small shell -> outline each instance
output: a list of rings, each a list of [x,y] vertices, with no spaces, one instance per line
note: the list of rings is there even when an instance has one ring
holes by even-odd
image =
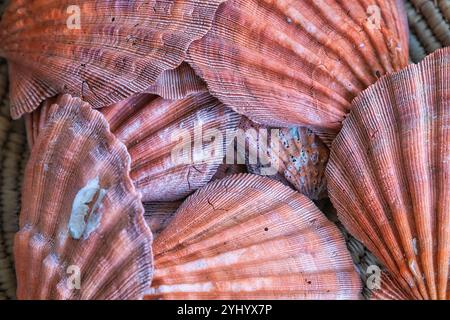
[[[127,147],[132,159],[131,177],[136,187],[142,194],[144,202],[161,201],[174,201],[182,199],[209,182],[222,162],[228,146],[226,136],[227,130],[235,130],[240,120],[240,115],[227,108],[207,92],[201,92],[189,96],[181,100],[166,100],[150,94],[140,94],[113,106],[101,110],[110,124],[112,131]],[[215,140],[211,141],[214,135]]]
[[[97,108],[116,103],[151,86],[164,71],[175,68],[181,64],[192,41],[202,38],[210,28],[217,8],[225,0],[170,0],[164,1],[124,0],[113,0],[83,1],[78,4],[68,0],[58,0],[44,3],[25,0],[11,1],[1,21],[0,28],[0,55],[7,58],[9,62],[11,82],[11,111],[13,118],[17,118],[36,109],[43,100],[61,93],[68,93],[81,98]]]
[[[184,202],[167,228],[159,235],[154,244],[155,262],[155,274],[151,289],[146,294],[145,299],[358,299],[361,288],[361,284],[339,230],[314,206],[310,200],[291,189],[276,181],[255,175],[241,174],[213,182],[190,197]]]
[[[403,18],[404,8],[401,0],[380,0],[375,2],[363,0],[342,1],[330,0],[275,1],[271,0],[230,0],[220,6],[216,14],[213,26],[206,36],[189,47],[187,60],[206,82],[212,94],[228,106],[258,123],[276,127],[306,126],[336,135],[346,114],[350,111],[352,99],[360,92],[376,81],[381,75],[399,70],[408,64],[407,18]]]
[[[301,193],[313,200],[317,200],[326,196],[326,190],[325,167],[328,160],[329,150],[320,139],[310,130],[304,127],[278,128],[266,128],[251,122],[243,120],[239,126],[247,133],[247,140],[249,147],[246,151],[246,160],[249,172],[260,175],[267,175],[293,187]],[[261,129],[267,130],[267,139],[264,138]],[[269,170],[268,165],[275,170]]]
[[[48,112],[49,120],[36,141],[26,168],[22,199],[22,208],[20,218],[20,231],[16,234],[14,248],[18,284],[17,295],[19,299],[141,299],[144,289],[150,285],[153,270],[151,249],[152,235],[144,220],[142,205],[129,177],[130,159],[125,147],[110,133],[107,122],[102,115],[80,100],[66,95],[60,97]]]
[[[346,228],[375,254],[397,280],[407,295],[419,299],[449,299],[450,217],[450,47],[436,51],[417,65],[412,65],[400,72],[383,78],[356,98],[353,111],[345,122],[343,129],[333,144],[327,171],[329,193],[340,219]]]
[[[210,181],[223,161],[228,145],[226,136],[227,130],[234,131],[237,127],[241,116],[226,107],[207,92],[198,92],[179,100],[169,100],[147,93],[139,94],[112,106],[100,109],[109,123],[112,131],[127,147],[132,159],[131,170],[131,175],[136,187],[142,194],[144,202],[167,201],[181,200]],[[48,111],[54,100],[49,98],[41,104],[39,109],[25,117],[29,138],[32,142],[39,134],[40,129],[45,125]],[[219,135],[219,140],[212,141],[207,132]]]

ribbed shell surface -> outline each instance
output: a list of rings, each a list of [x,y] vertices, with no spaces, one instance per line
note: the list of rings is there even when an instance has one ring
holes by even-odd
[[[238,174],[213,182],[198,191],[184,202],[168,225],[156,239],[154,244],[155,262],[155,274],[152,286],[146,294],[145,299],[357,299],[361,290],[361,284],[342,236],[336,227],[304,196],[276,181],[267,178],[248,174]]]
[[[102,115],[80,100],[65,95],[58,98],[49,111],[49,120],[36,141],[26,168],[22,197],[22,208],[20,216],[20,229],[15,238],[14,249],[18,287],[16,296],[20,299],[139,299],[150,284],[153,270],[151,245],[152,235],[145,222],[140,197],[129,176],[130,158],[124,145],[110,133],[107,122]],[[78,213],[80,208],[87,211],[85,228],[73,223],[74,213]],[[90,200],[82,197],[93,190],[97,190]],[[72,276],[78,277],[78,283]]]
[[[219,7],[212,28],[201,40],[193,42],[188,51],[188,61],[206,82],[210,91],[224,103],[254,121],[265,125],[285,127],[294,125],[311,127],[333,138],[341,127],[341,122],[350,110],[352,99],[381,76],[399,70],[408,64],[407,24],[402,1],[398,0],[383,0],[375,2],[364,0],[351,1],[329,0],[229,0]]]
[[[420,299],[450,299],[449,282],[450,235],[450,48],[445,48],[437,51],[417,65],[412,65],[400,72],[383,78],[360,95],[354,102],[353,112],[344,123],[344,127],[333,144],[327,171],[329,194],[345,227],[371,250],[389,270],[409,296]]]
[[[204,36],[211,26],[212,20],[219,4],[225,0],[204,0],[200,1],[188,0],[149,1],[139,0],[88,0],[77,3],[67,0],[39,1],[13,0],[6,10],[0,25],[0,55],[8,59],[11,79],[11,111],[13,118],[17,118],[36,109],[43,100],[61,93],[67,93],[81,98],[96,108],[106,106],[120,101],[151,86],[164,71],[175,68],[184,60],[186,52],[191,42]]]

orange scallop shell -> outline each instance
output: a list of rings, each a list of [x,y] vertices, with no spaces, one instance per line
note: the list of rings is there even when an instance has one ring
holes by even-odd
[[[155,271],[152,287],[146,292],[145,299],[358,299],[362,287],[342,236],[338,230],[314,205],[310,200],[281,183],[264,177],[240,173],[209,184],[188,198],[181,206],[170,223],[154,241]]]
[[[4,14],[0,26],[0,55],[8,59],[11,79],[11,111],[13,118],[17,118],[36,109],[43,100],[61,93],[68,93],[81,98],[97,108],[118,102],[155,84],[156,79],[165,71],[176,68],[184,60],[188,47],[192,42],[204,36],[211,26],[214,15],[218,7],[224,0],[179,0],[157,1],[131,0],[90,0],[77,3],[68,0],[46,1],[36,1],[19,0],[11,1]]]
[[[234,131],[237,127],[241,117],[230,109],[225,106],[207,92],[200,91],[179,100],[169,100],[150,94],[145,93],[136,95],[112,106],[100,109],[102,113],[108,121],[112,131],[121,142],[125,144],[132,159],[130,175],[134,182],[136,187],[142,194],[144,202],[181,200],[210,181],[222,163],[228,147],[226,136],[227,130]],[[39,134],[40,128],[45,125],[48,110],[56,98],[46,99],[38,110],[26,116],[27,130],[31,143]],[[184,143],[177,138],[178,134],[182,134],[191,140],[190,158],[173,158],[178,155],[173,150]],[[222,135],[222,142],[211,141],[207,136],[208,130],[215,130]]]
[[[400,72],[383,78],[355,99],[353,111],[344,124],[343,129],[333,144],[327,171],[329,193],[340,219],[348,230],[371,250],[387,268],[407,295],[419,299],[450,299],[449,273],[450,239],[450,48],[444,48],[429,56],[419,64],[410,66]]]
[[[335,136],[341,127],[342,121],[351,108],[351,101],[360,92],[376,81],[381,75],[399,70],[408,64],[407,24],[402,0],[367,1],[363,0],[342,1],[334,0],[231,0],[222,4],[217,11],[213,26],[206,36],[195,42],[189,47],[187,60],[207,83],[211,93],[228,106],[258,123],[276,127],[305,126],[313,128],[328,136]]]
[[[144,220],[143,210],[139,194],[135,189],[129,176],[130,158],[124,145],[112,135],[104,117],[81,100],[65,95],[58,98],[48,112],[49,120],[37,139],[32,151],[26,170],[22,196],[22,208],[20,216],[20,230],[15,236],[14,251],[18,284],[17,295],[19,299],[139,299],[149,285],[152,277],[152,235]],[[73,276],[79,276],[79,287]]]
[[[142,193],[144,202],[159,201],[174,201],[182,199],[209,182],[219,167],[223,162],[223,158],[228,146],[226,136],[227,130],[235,130],[240,120],[240,116],[226,107],[207,92],[200,92],[179,100],[167,100],[153,95],[145,94],[138,95],[114,106],[101,109],[110,124],[112,131],[127,147],[132,159],[131,175],[136,187]],[[182,132],[189,140],[190,150],[186,150],[191,159],[185,157],[185,153],[180,157],[173,151],[184,142],[175,137]],[[223,138],[222,142],[214,141],[207,137],[208,130],[214,130],[221,134]],[[196,146],[202,147],[197,150]]]

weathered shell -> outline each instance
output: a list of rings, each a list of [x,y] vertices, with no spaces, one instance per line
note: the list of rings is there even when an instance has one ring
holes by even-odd
[[[277,128],[266,128],[263,126],[255,124],[248,120],[242,120],[240,126],[246,133],[248,148],[245,157],[249,173],[261,175],[267,175],[295,188],[298,191],[313,200],[318,200],[326,196],[326,189],[325,168],[328,160],[329,150],[320,139],[309,129],[305,127]],[[267,131],[267,135],[263,133]]]
[[[349,232],[362,241],[380,260],[397,280],[408,295],[417,298],[450,299],[449,280],[450,226],[450,47],[436,51],[417,65],[412,65],[400,72],[383,78],[356,98],[353,111],[344,124],[344,128],[334,142],[326,172],[330,196],[342,222]]]
[[[15,278],[13,253],[13,239],[15,234],[18,230],[18,214],[20,210],[20,193],[23,174],[28,152],[26,142],[25,134],[22,121],[12,122],[9,116],[9,107],[8,98],[6,94],[7,82],[7,70],[5,61],[0,61],[0,300],[15,298],[16,283]]]
[[[58,99],[48,112],[49,120],[37,139],[26,168],[20,218],[20,231],[16,234],[14,248],[18,284],[17,295],[19,299],[133,299],[142,298],[143,291],[150,285],[152,274],[152,235],[144,220],[142,204],[129,176],[130,158],[124,145],[110,133],[107,122],[102,115],[80,100],[64,95]],[[79,275],[80,283],[74,279]]]
[[[240,120],[240,116],[226,107],[207,92],[200,92],[179,100],[166,100],[150,94],[141,94],[133,97],[124,102],[101,110],[110,124],[112,131],[127,147],[132,159],[131,177],[136,187],[142,193],[144,202],[161,201],[174,201],[182,199],[209,182],[223,161],[228,145],[226,134],[227,130],[235,131]],[[213,132],[221,136],[221,140],[216,136],[216,140],[211,141]],[[186,152],[181,152],[180,147],[184,147]]]
[[[414,298],[409,291],[405,291],[393,275],[388,272],[382,271],[380,279],[379,288],[374,289],[369,296],[371,300],[413,300]]]
[[[258,123],[276,127],[307,126],[334,136],[341,127],[341,123],[351,107],[351,101],[358,93],[372,84],[383,74],[399,70],[408,64],[407,24],[402,0],[381,0],[376,2],[361,0],[348,1],[328,0],[229,0],[218,8],[212,29],[201,40],[193,42],[188,51],[188,61],[206,82],[211,93],[227,105]]]
[[[154,242],[155,264],[155,273],[151,288],[146,294],[145,299],[161,298],[166,299],[357,299],[362,287],[340,232],[307,198],[278,182],[267,178],[248,174],[239,174],[211,183],[188,198],[182,205],[169,225]]]
[[[224,0],[177,0],[159,1],[129,0],[90,0],[77,4],[68,0],[60,0],[42,3],[38,1],[19,0],[11,1],[0,24],[0,55],[7,58],[9,62],[11,81],[11,111],[14,118],[35,110],[43,100],[61,93],[68,93],[81,98],[97,108],[116,103],[153,85],[162,72],[176,67],[181,64],[192,41],[199,39],[210,29],[214,15],[218,7]]]
[[[450,45],[450,0],[405,0],[410,30],[410,50],[411,58],[414,62],[418,62],[424,58],[427,54],[431,53],[440,48]]]
[[[206,91],[194,93],[180,100],[169,100],[150,94],[145,93],[136,95],[110,107],[102,108],[101,111],[109,123],[112,131],[127,147],[132,159],[131,170],[131,175],[136,187],[142,194],[144,202],[172,201],[181,200],[210,181],[222,163],[228,147],[227,131],[233,132],[238,127],[241,116],[226,107]],[[48,110],[55,98],[51,98],[43,102],[39,109],[25,117],[29,139],[32,142],[39,134],[40,128],[45,125]],[[221,134],[222,140],[212,141],[209,129]],[[185,147],[186,154],[180,151],[179,147]],[[190,140],[183,141],[183,137]]]

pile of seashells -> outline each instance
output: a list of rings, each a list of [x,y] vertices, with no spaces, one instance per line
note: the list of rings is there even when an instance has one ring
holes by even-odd
[[[450,47],[450,1],[406,0],[312,0],[129,0],[39,1],[17,0],[9,2],[0,21],[0,54],[9,65],[1,64],[0,155],[0,298],[43,299],[450,299]],[[426,43],[426,22],[439,42]],[[7,111],[13,119],[24,119],[26,140],[19,123],[9,121]],[[20,204],[20,212],[4,203]],[[415,62],[410,64],[409,41]],[[10,177],[23,176],[23,183]]]

